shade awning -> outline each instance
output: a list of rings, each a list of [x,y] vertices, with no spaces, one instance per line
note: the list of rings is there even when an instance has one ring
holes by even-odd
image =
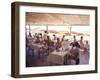
[[[75,25],[74,26],[80,25],[78,26],[88,26],[89,24],[89,15],[85,15],[73,14],[60,14],[56,13],[58,14],[52,13],[41,13],[27,12],[26,15],[26,24],[30,24],[43,25],[54,25],[52,26],[56,25],[60,26],[58,25],[73,25],[71,26]]]

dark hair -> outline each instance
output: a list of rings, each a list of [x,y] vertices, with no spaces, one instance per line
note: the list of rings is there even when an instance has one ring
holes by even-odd
[[[74,42],[73,46],[80,48],[80,46],[78,42]]]
[[[88,41],[85,42],[88,43]]]
[[[46,33],[47,33],[47,31],[43,31]]]
[[[39,33],[39,35],[42,35],[42,33]]]
[[[81,36],[81,39],[83,39],[83,36]]]
[[[57,40],[60,40],[58,37]]]
[[[48,37],[47,35],[47,39],[50,39],[49,35]]]
[[[73,46],[73,42],[72,43],[71,41],[70,46]]]
[[[55,34],[52,35],[55,36]]]
[[[73,37],[76,38],[75,34]]]
[[[63,39],[65,36],[66,35],[63,35]]]

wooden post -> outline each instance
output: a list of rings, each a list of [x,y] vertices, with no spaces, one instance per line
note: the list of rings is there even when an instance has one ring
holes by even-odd
[[[46,30],[48,33],[48,25],[46,25]]]
[[[72,28],[70,24],[70,26],[70,34],[71,36],[71,32]]]
[[[31,30],[30,29],[30,23],[29,26],[29,34]]]

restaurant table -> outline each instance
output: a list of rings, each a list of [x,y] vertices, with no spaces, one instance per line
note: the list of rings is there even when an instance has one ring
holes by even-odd
[[[31,46],[33,49],[38,49],[44,46],[45,45],[34,43],[32,43]]]
[[[36,53],[37,54],[40,48],[45,46],[42,44],[32,42],[28,44],[30,45],[29,46],[33,49],[34,53]]]
[[[56,50],[52,52],[48,55],[48,62],[56,64],[62,64],[62,66],[65,62],[65,61],[67,54],[71,54],[69,52],[69,50],[65,51],[61,51],[57,52]]]

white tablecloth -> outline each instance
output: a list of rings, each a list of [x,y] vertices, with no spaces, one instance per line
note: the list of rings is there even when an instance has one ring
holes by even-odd
[[[68,51],[61,51],[57,52],[55,49],[55,51],[49,54],[48,57],[48,62],[50,62],[56,64],[64,64],[64,62],[66,55],[70,52]]]

